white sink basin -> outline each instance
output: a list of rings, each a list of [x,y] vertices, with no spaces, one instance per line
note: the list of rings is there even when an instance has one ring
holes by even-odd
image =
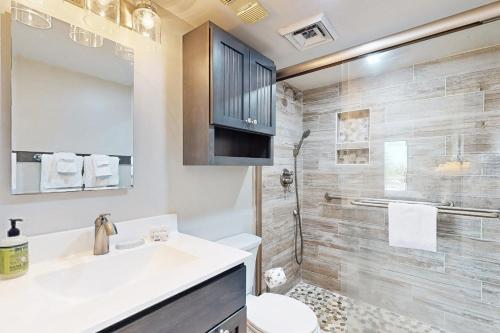
[[[64,268],[38,275],[35,279],[36,283],[45,291],[58,296],[68,298],[73,300],[94,298],[131,284],[139,282],[142,278],[154,276],[161,267],[161,272],[172,271],[197,259],[195,256],[165,245],[148,244],[140,247],[128,250],[116,251],[106,255],[98,256],[87,255],[69,261]]]
[[[242,251],[178,232],[175,214],[152,217],[117,223],[118,235],[112,236],[110,253],[100,256],[93,255],[91,250],[94,243],[95,231],[93,226],[86,228],[30,237],[30,267],[28,273],[16,279],[0,280],[0,314],[9,320],[1,322],[0,332],[17,332],[86,333],[97,332],[191,288],[243,262],[251,254]],[[138,247],[125,250],[116,250],[113,245],[127,239],[147,238],[152,227],[167,227],[170,232],[167,242],[148,242]]]

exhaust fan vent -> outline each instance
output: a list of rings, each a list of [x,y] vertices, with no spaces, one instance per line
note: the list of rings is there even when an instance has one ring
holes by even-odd
[[[261,20],[267,16],[268,14],[264,7],[263,7],[257,2],[254,2],[250,3],[246,6],[242,8],[237,12],[237,16],[240,17],[241,20],[246,23],[255,23]]]
[[[324,14],[321,14],[316,16],[308,18],[297,23],[281,29],[279,31],[280,34],[287,39],[299,50],[304,50],[336,40],[338,36],[332,26],[326,18]]]
[[[268,16],[268,12],[258,1],[246,0],[220,0],[222,3],[232,9],[241,20],[246,23],[255,23],[263,19]]]

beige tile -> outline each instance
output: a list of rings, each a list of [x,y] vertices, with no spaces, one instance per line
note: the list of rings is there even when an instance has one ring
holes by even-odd
[[[500,89],[500,67],[495,68],[490,68],[486,70],[474,72],[470,72],[462,74],[449,76],[446,79],[446,91],[447,95],[463,94],[472,92],[485,91]],[[497,55],[500,56],[500,51]]]
[[[500,46],[493,46],[459,54],[429,62],[415,65],[415,76],[416,80],[428,80],[437,77],[443,77],[460,74],[467,72],[475,72],[500,67]]]

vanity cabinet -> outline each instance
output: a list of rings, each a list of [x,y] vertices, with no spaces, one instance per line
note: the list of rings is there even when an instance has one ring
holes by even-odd
[[[244,265],[240,265],[217,276],[171,298],[161,302],[100,332],[133,333],[208,333],[246,333],[246,270]]]
[[[273,137],[276,131],[276,105],[275,101],[276,67],[272,61],[212,23],[208,22],[183,36],[183,91],[184,165],[273,165]]]

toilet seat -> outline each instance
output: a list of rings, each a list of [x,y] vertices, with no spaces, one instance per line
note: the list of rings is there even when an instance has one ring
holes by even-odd
[[[270,293],[266,293],[258,297],[247,297],[247,314],[248,328],[250,332],[261,333],[314,333],[319,332],[319,328],[317,319],[313,311],[306,305],[301,302],[286,296]]]

